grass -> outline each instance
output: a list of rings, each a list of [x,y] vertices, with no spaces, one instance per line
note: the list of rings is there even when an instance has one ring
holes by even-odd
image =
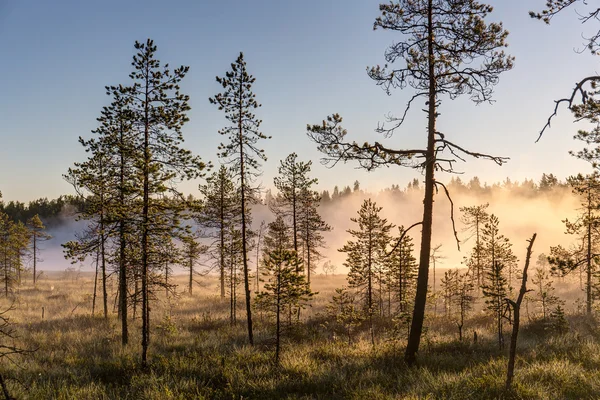
[[[256,316],[256,347],[247,345],[244,319],[232,327],[228,321],[228,304],[217,297],[216,283],[207,279],[192,297],[182,294],[175,299],[160,298],[152,307],[152,329],[149,367],[143,370],[140,365],[140,320],[131,320],[130,345],[122,349],[118,319],[112,311],[116,283],[111,281],[111,312],[107,321],[98,314],[91,317],[91,299],[92,283],[88,276],[75,279],[47,277],[34,289],[25,284],[16,297],[16,310],[11,314],[19,336],[17,344],[38,350],[10,361],[4,358],[0,366],[13,396],[22,399],[394,399],[600,399],[600,332],[594,319],[575,315],[569,316],[571,331],[562,335],[547,332],[538,322],[526,323],[521,332],[514,387],[505,392],[506,352],[497,349],[490,321],[478,314],[466,323],[467,337],[477,328],[480,339],[476,345],[470,341],[458,342],[454,327],[442,318],[429,317],[427,333],[422,342],[418,368],[407,368],[402,359],[404,342],[386,340],[386,323],[377,326],[378,344],[373,348],[364,330],[350,346],[343,337],[336,340],[325,325],[324,309],[335,288],[345,284],[344,276],[314,278],[314,290],[320,291],[313,307],[302,312],[303,322],[290,333],[283,349],[281,366],[273,365],[272,327],[264,317]],[[244,316],[243,303],[237,315]],[[10,304],[9,300],[1,300],[2,306]]]

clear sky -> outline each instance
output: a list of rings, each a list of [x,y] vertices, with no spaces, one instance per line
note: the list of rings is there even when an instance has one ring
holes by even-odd
[[[75,162],[86,157],[76,138],[90,136],[102,106],[110,102],[103,89],[106,85],[128,83],[134,41],[151,37],[158,46],[158,59],[171,65],[190,65],[190,72],[182,83],[182,90],[191,96],[190,122],[184,129],[187,147],[207,160],[217,161],[216,148],[221,139],[217,132],[226,122],[221,113],[207,99],[220,91],[214,76],[223,76],[240,51],[244,51],[250,72],[256,77],[255,92],[263,106],[259,111],[264,133],[273,137],[263,145],[269,159],[264,166],[263,185],[270,186],[279,161],[295,150],[302,159],[312,159],[321,189],[352,184],[358,178],[363,188],[374,190],[397,183],[403,186],[419,172],[396,167],[369,174],[354,169],[354,164],[342,165],[330,170],[319,165],[319,154],[304,132],[307,123],[318,123],[330,113],[340,112],[351,137],[359,141],[380,139],[373,129],[386,113],[400,112],[412,92],[399,90],[389,97],[366,76],[366,67],[383,63],[383,52],[399,35],[371,30],[380,2],[373,0],[232,0],[162,1],[0,0],[0,139],[0,188],[6,200],[28,200],[73,192],[61,176]],[[586,53],[578,54],[573,50],[582,45],[581,28],[574,10],[556,18],[551,27],[530,19],[526,13],[532,8],[541,8],[546,1],[494,0],[495,11],[489,20],[501,20],[509,31],[509,52],[516,56],[515,69],[502,75],[496,90],[496,104],[475,106],[466,100],[443,100],[438,128],[454,141],[472,149],[510,157],[511,161],[501,168],[490,162],[469,162],[458,167],[465,171],[464,180],[476,175],[485,181],[538,179],[543,172],[551,172],[562,178],[590,167],[568,155],[566,150],[581,147],[571,139],[577,129],[564,109],[550,131],[537,144],[533,144],[553,106],[553,99],[567,95],[579,77],[598,72],[598,59]],[[392,147],[424,143],[425,121],[422,104],[415,107],[403,130],[385,142]],[[196,193],[197,182],[182,185],[185,193]]]

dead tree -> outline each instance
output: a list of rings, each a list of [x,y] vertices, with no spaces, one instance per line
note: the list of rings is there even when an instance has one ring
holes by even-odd
[[[516,349],[520,320],[520,308],[523,300],[527,292],[532,290],[527,290],[526,283],[527,285],[527,274],[531,257],[533,245],[537,235],[535,232],[532,237],[528,240],[529,244],[527,251],[525,266],[524,266],[520,291],[516,302],[507,298],[506,301],[508,309],[512,312],[513,318],[513,328],[511,338],[509,357],[506,382],[506,389],[509,390],[513,379],[516,353]]]

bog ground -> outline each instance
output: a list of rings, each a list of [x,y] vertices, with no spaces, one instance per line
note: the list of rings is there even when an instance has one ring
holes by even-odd
[[[247,346],[243,305],[239,303],[238,322],[234,327],[229,324],[229,305],[218,298],[216,281],[205,278],[192,296],[182,293],[176,298],[159,297],[151,311],[151,340],[149,369],[140,368],[140,321],[138,316],[131,328],[130,346],[122,349],[116,311],[104,320],[99,298],[95,317],[91,317],[93,282],[90,276],[55,274],[41,280],[35,290],[26,284],[17,294],[12,319],[18,331],[18,344],[36,350],[28,355],[4,361],[2,367],[12,395],[20,399],[383,399],[393,398],[438,399],[592,399],[600,397],[600,340],[596,320],[572,312],[568,314],[569,333],[560,334],[527,317],[520,338],[515,383],[512,391],[504,392],[507,354],[497,349],[492,321],[476,311],[465,325],[467,340],[459,343],[455,327],[442,317],[436,317],[429,311],[418,368],[408,368],[402,360],[404,339],[394,340],[393,327],[382,322],[375,325],[376,346],[372,347],[366,327],[361,328],[350,345],[344,336],[332,333],[325,308],[335,288],[345,284],[345,276],[315,277],[313,288],[319,292],[312,308],[303,311],[300,322],[286,337],[279,368],[273,364],[272,323],[258,313],[255,347]],[[563,283],[558,286],[564,296],[579,294],[576,284]],[[114,282],[109,286],[111,311],[116,287]],[[479,332],[478,344],[472,342],[473,329]],[[181,291],[185,286],[183,277],[178,277]]]

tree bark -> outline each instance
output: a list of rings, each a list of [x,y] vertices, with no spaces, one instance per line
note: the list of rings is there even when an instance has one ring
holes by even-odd
[[[519,329],[520,317],[520,308],[524,297],[527,292],[526,283],[527,285],[527,276],[533,245],[537,235],[535,232],[529,241],[525,266],[523,272],[522,282],[519,294],[516,302],[508,301],[513,308],[514,313],[513,328],[511,339],[506,382],[506,389],[509,390],[514,376],[514,370],[516,354],[516,348]]]
[[[127,277],[126,258],[125,211],[125,163],[123,126],[121,126],[120,139],[121,148],[120,149],[120,185],[119,192],[121,212],[119,224],[119,302],[122,333],[121,338],[122,346],[128,345],[128,315],[127,306],[128,302],[127,297]]]
[[[142,307],[142,366],[147,367],[147,352],[149,344],[149,323],[148,286],[148,250],[149,202],[149,168],[150,160],[149,137],[149,92],[149,66],[146,64],[144,108],[144,138],[143,183],[142,232],[142,269],[141,273]]]
[[[239,137],[240,165],[241,199],[241,215],[242,219],[241,223],[242,233],[242,249],[243,263],[244,283],[246,304],[247,320],[247,325],[249,342],[252,346],[254,344],[253,335],[252,312],[251,307],[251,295],[249,285],[249,274],[248,269],[247,246],[246,217],[246,198],[244,154],[243,128],[242,113],[243,104],[242,103],[242,94],[244,87],[243,88],[242,74],[240,74],[239,91],[239,112],[240,112],[238,121]]]
[[[434,170],[436,161],[435,146],[435,132],[437,115],[436,106],[436,88],[433,46],[433,0],[428,0],[428,32],[429,80],[428,119],[428,130],[427,161],[425,175],[425,189],[420,258],[414,308],[408,341],[405,354],[405,360],[410,367],[416,363],[416,355],[419,348],[425,313],[428,285],[428,279],[431,244],[434,195]]]

